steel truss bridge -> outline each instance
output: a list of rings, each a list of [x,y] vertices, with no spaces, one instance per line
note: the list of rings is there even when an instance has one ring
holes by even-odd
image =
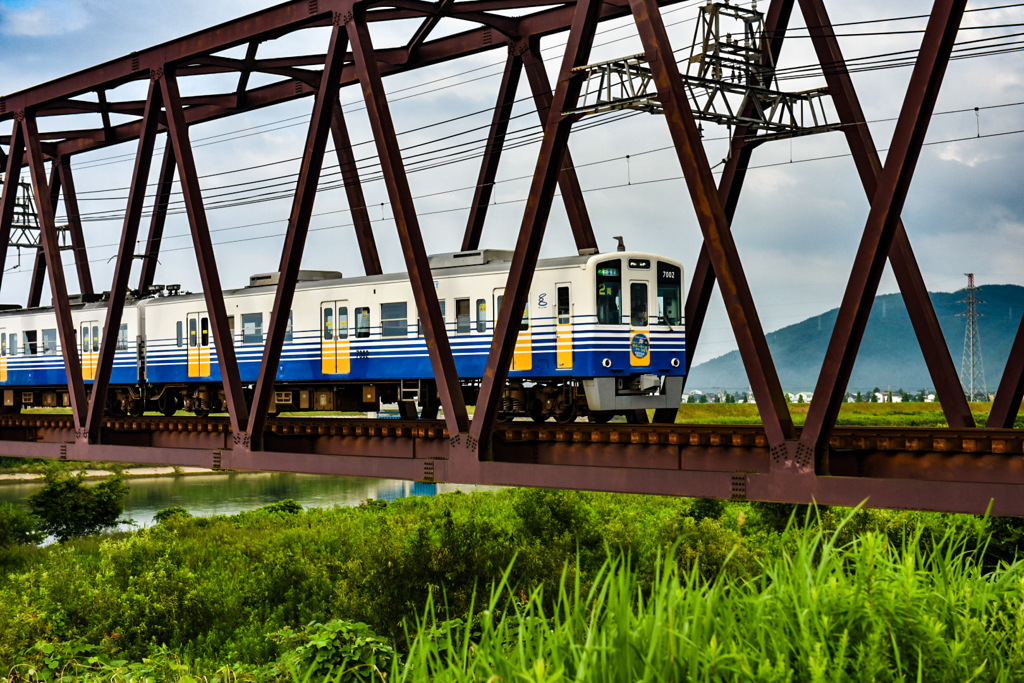
[[[0,210],[0,244],[10,243],[19,176],[28,167],[40,224],[41,246],[29,302],[38,304],[43,275],[49,278],[68,383],[71,415],[0,415],[0,453],[25,457],[171,464],[780,501],[942,510],[1024,515],[1024,433],[1011,428],[1024,391],[1024,325],[1017,335],[985,429],[975,425],[900,217],[967,0],[935,0],[883,167],[823,0],[769,0],[758,46],[760,71],[732,129],[731,152],[716,186],[688,95],[696,85],[677,66],[660,9],[680,0],[295,0],[2,98],[0,120],[11,122],[0,156],[6,170]],[[534,425],[497,422],[500,398],[556,188],[560,187],[577,248],[597,247],[567,144],[574,124],[589,110],[580,93],[593,70],[588,63],[596,29],[601,21],[630,17],[636,24],[644,55],[616,69],[644,81],[634,100],[663,114],[704,239],[686,301],[689,359],[697,345],[713,288],[719,287],[764,426],[670,426],[676,411],[658,411],[651,425]],[[347,85],[362,91],[444,411],[444,420],[267,419],[268,410],[329,135],[334,141],[366,273],[382,272],[338,94]],[[801,11],[870,208],[806,422],[794,427],[730,228],[753,150],[778,134],[757,136],[767,108],[786,102],[769,83],[795,9]],[[462,249],[474,250],[479,244],[519,79],[525,71],[543,127],[543,138],[473,419],[464,404],[382,78],[492,50],[508,53]],[[315,100],[289,219],[261,370],[250,405],[243,393],[189,132],[193,125],[307,97]],[[227,419],[107,418],[103,411],[158,134],[165,145],[138,289],[146,290],[154,280],[172,182],[181,185],[227,398]],[[836,420],[886,260],[894,270],[949,427],[941,429],[837,428]],[[87,392],[74,332],[53,207],[65,201],[82,295],[94,295],[70,163],[79,154],[133,140],[137,150],[94,383]],[[313,27],[330,28],[325,54],[263,58],[259,46]],[[411,20],[419,24],[407,45],[375,50],[369,23]],[[540,39],[568,32],[558,78],[552,88],[541,60]],[[182,83],[209,74],[230,75],[235,86],[214,94],[182,96]],[[145,100],[115,100],[107,94],[135,81],[148,87]],[[40,132],[39,120],[55,116],[84,123],[66,131]],[[474,24],[462,33],[433,37],[443,18]],[[254,73],[278,78],[268,85],[250,86]],[[219,54],[241,46],[244,59]]]

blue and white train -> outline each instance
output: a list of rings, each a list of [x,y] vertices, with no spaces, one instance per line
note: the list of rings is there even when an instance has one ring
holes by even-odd
[[[597,422],[628,410],[679,406],[686,364],[681,265],[674,260],[651,254],[619,251],[539,261],[520,329],[502,407],[503,415],[570,421],[584,415]],[[425,414],[436,414],[437,391],[410,284],[405,274],[344,278],[337,272],[304,271],[297,285],[270,411],[374,411],[383,403],[421,404]],[[223,390],[205,297],[168,287],[128,301],[118,337],[107,411],[134,414],[153,409],[169,415],[181,409],[203,415],[223,409]],[[501,307],[512,252],[485,250],[431,256],[430,265],[466,402],[474,404],[491,343],[496,313]],[[23,407],[68,405],[66,378],[53,308],[7,309],[0,312],[0,380],[4,412],[18,412]],[[277,280],[276,274],[253,276],[248,287],[224,293],[243,384],[251,388],[259,372]],[[106,306],[105,300],[72,304],[72,313],[87,389],[95,375]]]

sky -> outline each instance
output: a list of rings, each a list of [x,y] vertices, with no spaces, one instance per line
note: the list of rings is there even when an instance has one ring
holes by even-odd
[[[1024,194],[1020,188],[1024,140],[1024,57],[1014,41],[1024,22],[1024,5],[1001,0],[969,2],[959,39],[964,47],[992,45],[981,41],[1004,35],[1002,52],[951,62],[902,217],[928,287],[933,291],[955,291],[966,284],[965,272],[975,272],[978,284],[1024,284]],[[763,327],[769,332],[839,306],[870,207],[840,132],[764,143],[755,152],[732,228]],[[431,253],[458,250],[478,170],[480,141],[488,125],[505,55],[497,51],[384,79],[407,167],[425,241]],[[609,114],[585,117],[576,127],[569,143],[601,249],[614,250],[614,235],[623,235],[628,249],[649,251],[681,260],[687,282],[702,239],[662,116]],[[274,4],[257,0],[175,0],[0,0],[0,94],[8,94]],[[228,185],[258,181],[294,183],[312,100],[308,99],[197,126],[191,131],[223,283],[227,288],[246,285],[249,275],[277,268],[290,202],[286,199],[230,206]],[[97,289],[110,282],[135,148],[134,142],[74,157],[73,164]],[[848,60],[917,49],[931,4],[924,0],[838,2],[826,2]],[[537,155],[539,125],[523,78],[511,127],[524,142],[504,154],[481,246],[513,249]],[[358,89],[344,88],[342,98],[385,271],[405,269],[383,181],[377,179],[372,138]],[[343,190],[331,185],[319,192],[302,267],[362,274]],[[857,71],[852,76],[883,160],[912,70],[903,67]],[[170,215],[156,281],[198,291],[199,280],[184,213]],[[781,73],[807,75],[779,81],[780,89],[798,91],[823,85],[799,10],[778,65]],[[592,62],[640,53],[635,27],[624,19],[600,25]],[[720,296],[716,293],[695,359],[696,364],[736,348]],[[673,47],[685,58],[693,41],[698,4],[690,0],[663,10]],[[0,300],[23,303],[31,272],[32,254],[10,252]],[[324,51],[329,34],[320,28],[261,46],[260,57]],[[541,257],[575,253],[564,210],[556,197]],[[705,148],[715,170],[720,170],[728,129],[704,122]],[[416,27],[408,22],[371,28],[377,48],[402,44]],[[555,36],[541,43],[553,81],[565,37]],[[226,84],[214,78],[181,85],[185,94],[211,91]],[[461,143],[461,162],[442,165],[429,162]],[[141,96],[135,86],[111,92],[111,100]],[[879,293],[899,291],[888,267]],[[462,31],[467,25],[449,21],[440,23],[438,33]],[[58,130],[69,124],[54,118],[40,124]],[[74,267],[65,259],[70,289],[75,290]],[[337,169],[330,150],[324,174]]]

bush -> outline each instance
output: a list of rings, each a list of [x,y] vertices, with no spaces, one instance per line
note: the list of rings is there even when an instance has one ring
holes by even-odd
[[[293,499],[287,499],[266,505],[256,509],[255,512],[293,514],[299,514],[303,512],[303,506]]]
[[[44,488],[28,497],[29,508],[41,521],[40,526],[43,531],[54,536],[60,542],[92,534],[117,525],[124,506],[124,499],[130,489],[122,472],[116,472],[107,479],[93,487],[85,487],[84,482],[84,473],[70,474],[53,469],[46,472]]]
[[[192,516],[185,507],[178,506],[160,509],[154,516],[154,521],[158,524],[162,524],[173,518],[184,519],[191,518]]]
[[[38,528],[38,521],[27,509],[8,503],[0,503],[0,550],[20,545],[36,544],[46,536]]]
[[[325,624],[314,622],[299,630],[285,629],[267,636],[289,650],[276,663],[281,672],[296,672],[304,675],[306,680],[330,680],[368,682],[384,680],[396,656],[396,652],[389,642],[377,635],[364,623],[335,619]]]

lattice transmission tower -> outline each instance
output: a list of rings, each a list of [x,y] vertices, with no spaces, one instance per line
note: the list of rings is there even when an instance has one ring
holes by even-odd
[[[41,232],[38,216],[34,202],[32,187],[28,182],[19,181],[16,196],[12,223],[8,246],[18,248],[19,260],[15,267],[20,266],[20,252],[22,248],[35,250],[41,247]],[[66,250],[72,247],[70,240],[70,231],[67,225],[57,225],[58,244],[61,250]],[[0,185],[3,181],[3,174],[0,172]]]
[[[979,312],[978,304],[985,303],[978,298],[973,273],[966,273],[968,280],[967,297],[958,303],[967,303],[967,311],[956,315],[967,318],[966,323],[963,354],[960,372],[960,378],[966,397],[971,401],[987,401],[989,397],[987,391],[978,325]]]

